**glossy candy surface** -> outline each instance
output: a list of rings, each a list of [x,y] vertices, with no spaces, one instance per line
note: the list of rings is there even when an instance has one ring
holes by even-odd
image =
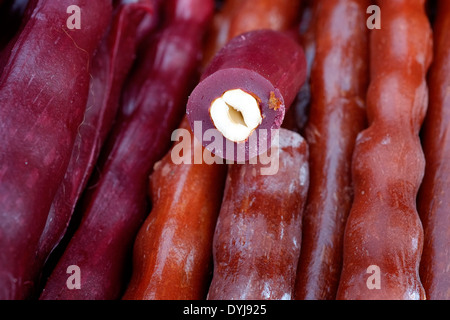
[[[343,266],[337,295],[337,299],[425,299],[425,293],[419,277],[419,267],[423,243],[423,229],[416,207],[416,196],[424,174],[425,161],[419,137],[419,132],[427,109],[428,93],[426,82],[426,75],[432,59],[432,38],[429,20],[425,13],[425,0],[383,0],[378,2],[383,16],[381,29],[371,31],[370,47],[371,63],[371,77],[367,97],[367,105],[369,128],[359,134],[354,151],[352,168],[355,194],[353,204],[348,218],[344,238]]]
[[[45,1],[34,1],[30,17],[14,43],[0,78],[0,281],[0,299],[16,299],[26,297],[34,286],[34,279],[31,277],[36,245],[43,231],[51,204],[68,166],[78,128],[82,121],[88,97],[89,83],[90,61],[108,25],[112,8],[110,1],[64,0],[58,1],[49,0]],[[83,6],[86,11],[83,17],[84,28],[71,30],[67,26],[67,8],[71,5]]]
[[[264,164],[232,164],[228,171],[223,200],[216,227],[213,246],[214,264],[213,278],[208,293],[208,300],[239,300],[288,299],[292,298],[301,243],[301,227],[303,210],[309,183],[308,154],[306,141],[298,134],[285,129],[279,129],[279,145],[274,144],[270,152],[271,161],[278,161],[278,172],[270,175],[262,175]]]
[[[351,161],[357,134],[365,127],[365,98],[368,82],[369,61],[368,50],[368,30],[365,24],[366,20],[365,11],[369,2],[358,0],[329,0],[316,2],[312,22],[315,28],[315,55],[311,73],[311,102],[309,116],[304,133],[310,149],[309,157],[311,180],[304,217],[302,252],[300,257],[295,299],[335,299],[342,262],[342,242],[346,219],[352,203]]]
[[[139,59],[138,64],[124,89],[119,117],[106,144],[100,166],[100,173],[93,187],[87,195],[84,204],[83,219],[50,277],[40,299],[117,299],[124,288],[126,258],[129,254],[137,232],[148,212],[146,198],[148,178],[154,163],[160,159],[170,147],[170,135],[181,119],[187,95],[199,61],[203,31],[211,16],[213,5],[210,1],[190,0],[172,0],[164,3],[165,24]],[[65,286],[67,266],[77,264],[84,273],[81,285],[85,290],[70,290]],[[201,1],[203,10],[198,10]]]
[[[227,152],[227,139],[223,137],[222,148],[210,148],[210,141],[203,139],[203,133],[209,129],[217,130],[212,121],[209,110],[213,101],[222,96],[225,91],[236,89],[240,89],[256,98],[263,118],[261,124],[251,133],[259,136],[261,129],[265,130],[278,129],[282,124],[286,110],[292,103],[298,91],[305,81],[306,63],[302,48],[289,36],[281,31],[265,30],[250,31],[234,38],[217,53],[203,74],[201,80],[189,97],[186,113],[194,133],[206,148],[220,157],[232,160],[238,160],[236,152]],[[238,145],[245,143],[245,161],[267,151],[267,145],[258,145],[254,148],[248,141],[233,143],[232,147],[237,149]],[[195,130],[195,121],[201,123],[202,133]]]
[[[111,26],[98,48],[92,62],[90,91],[84,118],[77,134],[71,159],[65,175],[51,206],[44,231],[39,242],[35,270],[39,270],[54,249],[59,243],[64,235],[76,206],[98,159],[101,148],[111,128],[117,112],[121,90],[136,55],[136,50],[142,37],[141,33],[146,34],[156,26],[156,9],[152,0],[144,0],[133,3],[128,3],[123,0],[115,10]],[[139,26],[146,22],[146,18],[152,21],[138,32]]]

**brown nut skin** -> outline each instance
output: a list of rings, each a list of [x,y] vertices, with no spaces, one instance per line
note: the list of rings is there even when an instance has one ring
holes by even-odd
[[[308,155],[306,141],[298,134],[285,129],[280,129],[279,170],[275,175],[261,175],[262,164],[236,164],[229,167],[222,204],[216,227],[213,246],[214,266],[213,278],[208,293],[208,300],[246,300],[291,299],[293,291],[297,266],[301,243],[301,223],[303,209],[309,183]],[[272,153],[277,148],[273,144]]]
[[[365,128],[365,98],[368,82],[369,59],[368,54],[368,30],[365,24],[368,1],[354,0],[327,0],[317,2],[313,22],[315,26],[315,56],[311,74],[311,103],[309,116],[305,131],[305,138],[308,143],[310,152],[309,162],[311,179],[303,222],[303,232],[302,247],[297,276],[295,298],[301,300],[309,299],[318,300],[335,300],[342,263],[342,243],[345,224],[352,202],[351,161],[357,134]]]
[[[122,299],[131,300],[197,300],[206,298],[212,267],[212,242],[216,221],[220,208],[227,169],[226,165],[215,164],[209,165],[203,162],[199,164],[194,164],[194,154],[199,151],[204,152],[200,142],[194,142],[194,136],[191,132],[191,155],[189,163],[175,164],[172,160],[172,155],[169,151],[164,158],[155,165],[155,169],[150,178],[150,193],[153,207],[151,213],[141,227],[134,245],[132,278]],[[186,118],[181,128],[187,130],[189,126]]]
[[[418,209],[424,229],[424,244],[420,267],[420,276],[428,299],[437,300],[450,300],[450,217],[449,213],[450,203],[450,138],[447,131],[450,126],[450,97],[449,93],[450,77],[450,1],[439,1],[437,13],[437,19],[434,26],[434,58],[429,77],[430,101],[424,125],[422,140],[426,160],[425,175],[418,195]]]
[[[425,0],[382,0],[378,2],[382,13],[382,27],[371,31],[371,80],[367,96],[368,119],[370,126],[358,136],[353,158],[352,168],[355,197],[348,219],[344,237],[343,266],[337,295],[337,299],[425,299],[425,293],[419,278],[419,267],[423,243],[423,230],[416,207],[416,196],[423,177],[425,164],[423,152],[418,134],[424,118],[427,106],[428,94],[426,83],[426,74],[432,58],[432,33],[424,8]],[[370,276],[376,274],[370,270],[371,266],[379,267],[379,287],[371,287],[378,284]]]

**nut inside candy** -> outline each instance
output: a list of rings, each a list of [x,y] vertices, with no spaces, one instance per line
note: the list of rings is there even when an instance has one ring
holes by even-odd
[[[215,127],[225,138],[234,142],[241,142],[246,140],[251,134],[262,122],[262,117],[260,108],[257,100],[250,94],[240,89],[233,89],[227,91],[220,97],[213,101],[209,110],[211,118]]]

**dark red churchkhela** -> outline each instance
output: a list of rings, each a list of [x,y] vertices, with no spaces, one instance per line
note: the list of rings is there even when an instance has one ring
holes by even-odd
[[[382,28],[371,30],[370,41],[370,83],[367,95],[367,111],[369,127],[358,135],[352,162],[352,174],[354,186],[354,199],[344,234],[343,265],[336,299],[381,299],[385,300],[408,299],[425,299],[425,293],[419,277],[419,267],[423,244],[423,228],[417,211],[416,200],[418,190],[424,175],[425,161],[419,137],[419,131],[425,116],[428,102],[428,91],[426,81],[426,75],[432,59],[432,34],[429,21],[424,8],[425,0],[379,0],[379,4],[382,12]]]
[[[299,15],[300,4],[304,0],[227,0],[215,15],[210,29],[208,35],[204,56],[204,63],[208,63],[219,50],[232,38],[246,32],[261,29],[267,29],[283,31],[287,31],[294,27]]]
[[[36,273],[40,270],[52,251],[58,244],[64,235],[81,194],[84,189],[93,170],[103,144],[115,118],[119,104],[120,93],[124,82],[136,55],[136,49],[142,37],[156,26],[156,9],[152,0],[142,0],[132,3],[122,0],[115,10],[111,26],[101,43],[92,61],[90,90],[85,115],[76,138],[71,159],[64,178],[53,201],[44,231],[40,238],[35,268]],[[138,28],[142,23],[146,23],[145,27]]]
[[[313,23],[315,27],[315,56],[311,74],[311,102],[309,116],[305,131],[305,138],[309,146],[310,155],[309,159],[311,180],[304,217],[302,249],[299,264],[295,298],[301,300],[307,299],[318,300],[324,299],[335,300],[342,261],[342,245],[345,223],[352,204],[351,161],[357,135],[365,126],[365,98],[369,77],[368,34],[365,11],[369,4],[364,0],[324,0],[315,2]]]
[[[135,236],[147,213],[146,202],[149,175],[155,162],[162,158],[170,147],[170,139],[172,131],[177,128],[183,115],[187,96],[193,85],[191,81],[195,79],[201,51],[204,30],[211,17],[213,9],[213,1],[195,0],[171,0],[162,2],[164,6],[164,24],[159,32],[147,45],[124,89],[120,114],[106,145],[100,166],[100,173],[86,197],[81,225],[75,233],[47,283],[40,299],[118,299],[124,287],[124,269],[128,261]],[[71,265],[78,265],[82,273],[80,290],[69,290],[66,285],[67,269]]]
[[[418,208],[424,229],[424,246],[420,266],[420,276],[428,299],[435,300],[450,300],[450,216],[449,212],[450,204],[450,97],[449,93],[450,83],[450,1],[440,0],[438,7],[437,19],[434,28],[434,58],[429,77],[430,102],[423,130],[423,142],[426,165],[425,175],[418,197]]]
[[[152,210],[146,221],[141,227],[135,242],[133,254],[133,274],[123,299],[204,299],[208,291],[212,266],[212,242],[217,216],[220,209],[227,166],[223,165],[202,163],[195,164],[195,155],[199,150],[202,155],[206,152],[189,131],[189,137],[183,136],[183,145],[187,141],[194,145],[190,155],[185,151],[182,157],[190,163],[174,164],[171,153],[176,150],[180,143],[175,143],[174,148],[155,166],[155,170],[151,176],[151,186]],[[286,25],[293,14],[280,14],[280,10],[286,11],[295,7],[295,1],[290,0],[246,1],[245,11],[240,0],[234,0],[235,5],[239,7],[241,15],[235,17],[228,11],[220,15],[220,23],[214,23],[212,29],[218,31],[209,40],[208,44],[216,46],[218,40],[228,40],[218,35],[222,33],[222,28],[227,29],[227,23],[237,34],[244,28],[256,28],[260,25],[275,24]],[[189,126],[186,117],[180,128],[185,131]],[[225,5],[233,5],[233,1],[227,1]],[[286,5],[279,8],[280,3]]]
[[[20,299],[26,297],[29,291],[34,285],[34,279],[29,278],[36,254],[35,249],[44,228],[52,201],[63,178],[70,160],[75,138],[82,120],[88,97],[90,64],[93,54],[105,32],[111,17],[111,1],[103,0],[94,1],[82,0],[48,0],[31,2],[34,6],[31,16],[15,41],[0,78],[0,294],[0,299]],[[67,7],[75,5],[83,9],[83,27],[79,29],[68,29],[67,24]]]
[[[301,244],[301,233],[302,215],[309,183],[308,154],[306,141],[297,133],[284,129],[279,129],[279,143],[274,143],[270,152],[271,168],[267,175],[263,171],[269,165],[261,164],[234,164],[229,167],[222,204],[216,227],[213,246],[214,266],[213,276],[208,295],[208,300],[241,300],[292,299]]]
[[[206,298],[212,269],[212,243],[215,225],[220,208],[227,169],[227,165],[217,164],[195,163],[195,152],[204,152],[203,148],[190,131],[188,122],[185,118],[180,129],[183,133],[182,144],[189,143],[191,148],[189,152],[183,153],[183,161],[188,163],[174,163],[172,152],[181,142],[176,142],[171,150],[155,165],[155,169],[150,178],[150,194],[152,202],[152,211],[140,229],[135,241],[133,255],[133,270],[131,279],[123,299],[134,300],[200,300]]]
[[[210,111],[211,103],[229,90],[239,89],[251,95],[259,102],[259,106],[262,117],[262,122],[251,134],[258,133],[260,129],[278,129],[282,124],[286,110],[292,103],[305,80],[306,74],[306,62],[303,50],[297,42],[281,31],[267,30],[256,30],[239,35],[228,42],[215,56],[203,74],[200,82],[190,95],[187,106],[187,114],[191,127],[198,138],[206,148],[223,158],[236,160],[237,151],[231,152],[226,150],[227,139],[223,137],[223,149],[211,149],[209,140],[200,136],[207,130],[212,129],[217,130],[211,118]],[[245,159],[259,154],[265,151],[264,147],[254,150],[246,140],[245,145]],[[195,129],[195,122],[201,122],[202,132]],[[242,146],[243,142],[234,142],[233,147],[239,144]]]

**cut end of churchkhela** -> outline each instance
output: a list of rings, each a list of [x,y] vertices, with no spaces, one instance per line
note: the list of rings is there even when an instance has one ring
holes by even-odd
[[[272,146],[273,130],[279,129],[282,123],[287,109],[291,104],[306,79],[306,60],[301,46],[288,35],[280,31],[266,30],[249,31],[234,38],[219,51],[203,74],[200,82],[190,95],[187,106],[186,114],[194,134],[204,147],[214,154],[224,159],[240,162],[245,162],[267,151]]]
[[[220,97],[213,101],[209,110],[212,121],[214,125],[217,129],[225,138],[234,142],[245,142],[255,129],[261,124],[262,118],[260,107],[256,98],[241,89],[233,89],[227,91]]]

